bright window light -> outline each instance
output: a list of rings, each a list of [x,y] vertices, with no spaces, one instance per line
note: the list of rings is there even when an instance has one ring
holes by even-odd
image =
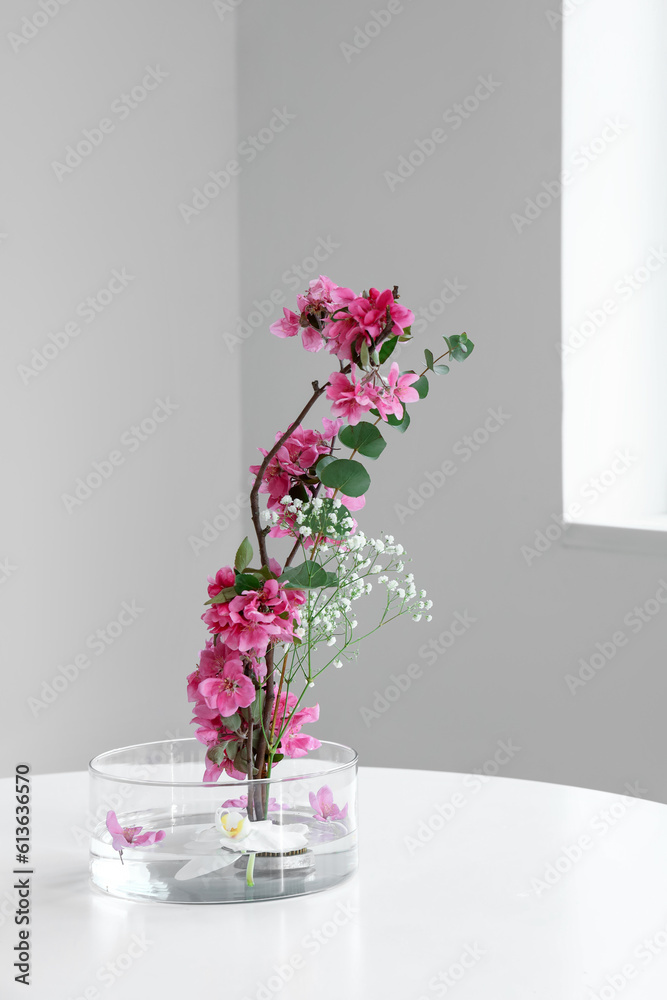
[[[564,511],[567,519],[585,524],[667,530],[667,63],[663,45],[667,34],[667,4],[662,0],[587,0],[564,18],[563,115],[563,327],[562,352],[564,397],[563,444]]]

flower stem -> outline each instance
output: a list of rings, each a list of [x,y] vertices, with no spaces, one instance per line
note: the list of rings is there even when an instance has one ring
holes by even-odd
[[[254,871],[255,853],[250,852],[248,857],[248,861],[246,873],[246,883],[248,887],[254,887],[254,882],[253,877]]]

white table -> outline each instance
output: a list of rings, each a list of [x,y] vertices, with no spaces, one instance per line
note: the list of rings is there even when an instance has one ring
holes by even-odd
[[[454,996],[458,1000],[614,1000],[664,1000],[667,995],[667,806],[593,791],[526,781],[433,772],[365,768],[360,773],[361,855],[359,875],[333,891],[279,902],[210,906],[128,903],[91,890],[87,879],[87,849],[81,831],[86,826],[87,774],[75,773],[33,777],[32,985],[29,990],[13,981],[14,909],[13,782],[0,781],[3,823],[0,852],[3,863],[0,997],[36,1000],[176,1000],[207,997],[223,1000],[357,1000],[415,1000]]]

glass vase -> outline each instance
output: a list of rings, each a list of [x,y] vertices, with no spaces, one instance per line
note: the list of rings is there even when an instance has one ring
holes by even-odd
[[[90,806],[93,828],[90,853],[90,872],[93,885],[106,893],[128,899],[183,903],[245,902],[282,898],[320,891],[338,884],[353,874],[357,866],[357,753],[344,745],[326,742],[303,758],[283,759],[269,778],[241,781],[229,778],[216,782],[203,782],[205,748],[193,738],[135,745],[96,756],[90,763]]]

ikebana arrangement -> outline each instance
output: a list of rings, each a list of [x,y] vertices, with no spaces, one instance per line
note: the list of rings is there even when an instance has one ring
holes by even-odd
[[[319,719],[319,705],[306,706],[304,699],[318,676],[330,666],[340,668],[364,638],[403,614],[430,621],[431,602],[405,569],[405,549],[390,535],[367,537],[353,516],[363,507],[371,476],[356,456],[376,461],[387,447],[380,424],[405,432],[410,424],[408,406],[427,396],[430,376],[448,373],[444,358],[460,362],[469,357],[474,346],[465,333],[444,338],[446,349],[437,357],[425,348],[423,371],[401,371],[391,356],[398,343],[410,341],[413,313],[399,302],[398,288],[357,293],[321,275],[297,301],[298,313],[284,307],[284,316],[269,328],[280,339],[301,336],[304,349],[315,354],[325,349],[339,364],[323,385],[313,380],[309,397],[291,425],[277,433],[271,449],[261,449],[262,462],[249,468],[255,479],[249,496],[257,553],[246,536],[232,563],[208,578],[208,606],[202,617],[211,635],[200,655],[197,668],[188,677],[188,699],[193,702],[197,739],[207,747],[204,781],[216,781],[222,773],[237,779],[269,778],[281,760],[303,756],[321,744],[302,729]],[[359,635],[356,602],[371,591],[374,582],[387,589],[380,621]],[[248,820],[263,821],[267,815],[266,784],[247,801]],[[303,422],[320,398],[330,401],[331,414],[322,418],[322,430],[305,428]],[[267,540],[287,537],[293,544],[282,566],[267,552]],[[260,512],[260,495],[266,495],[266,508]]]
[[[319,675],[353,660],[363,639],[401,616],[430,622],[432,603],[408,570],[405,549],[390,533],[366,534],[356,523],[372,479],[362,460],[379,460],[386,448],[385,427],[403,434],[410,425],[409,407],[428,396],[431,378],[450,371],[444,359],[463,362],[474,349],[466,334],[446,336],[441,354],[424,348],[423,370],[401,370],[394,356],[398,344],[410,343],[413,313],[399,302],[398,288],[354,292],[320,275],[270,329],[279,338],[300,337],[308,353],[328,352],[338,365],[325,382],[313,381],[301,410],[251,468],[250,509],[255,542],[245,536],[232,562],[208,578],[208,597],[202,617],[210,634],[187,681],[197,738],[123,748],[100,755],[91,762],[92,796],[102,818],[91,845],[91,879],[99,889],[124,897],[180,902],[232,902],[284,897],[329,888],[351,875],[357,866],[356,753],[349,747],[319,740],[305,729],[319,720],[319,707],[310,694]],[[361,627],[357,603],[376,587],[382,594],[372,621]],[[331,407],[318,428],[306,427],[306,419],[320,399]],[[270,544],[281,546],[282,564],[267,550]]]

